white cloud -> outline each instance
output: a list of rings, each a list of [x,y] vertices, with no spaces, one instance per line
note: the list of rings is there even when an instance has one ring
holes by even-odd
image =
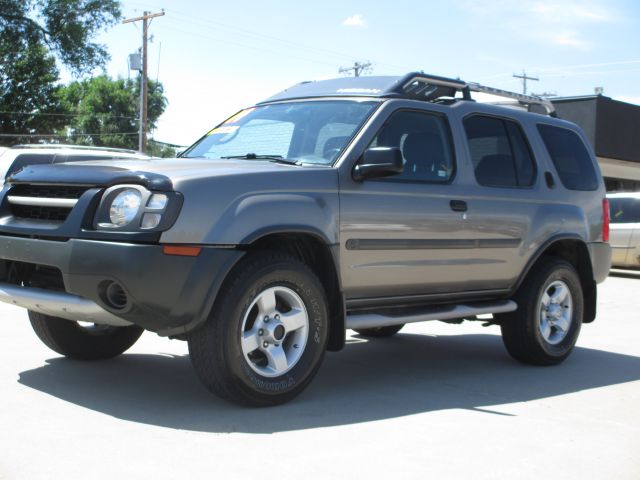
[[[565,31],[557,34],[552,37],[552,42],[558,45],[565,46],[587,49],[591,46],[590,42],[585,41],[578,38],[578,34],[574,31]]]
[[[576,49],[589,50],[593,44],[587,40],[589,29],[598,24],[613,23],[620,21],[620,15],[614,9],[607,0],[520,0],[516,2],[509,0],[467,0],[462,4],[466,12],[480,18],[484,24],[493,24],[494,29],[501,29],[543,44],[549,44]]]
[[[345,19],[342,23],[342,25],[350,27],[358,27],[363,28],[367,26],[365,21],[362,15],[360,14],[355,14]]]
[[[554,1],[549,0],[545,1],[537,1],[527,4],[529,12],[544,17],[548,21],[558,23],[606,22],[612,21],[613,17],[611,11],[594,1],[588,2],[568,0],[558,2],[557,0]]]

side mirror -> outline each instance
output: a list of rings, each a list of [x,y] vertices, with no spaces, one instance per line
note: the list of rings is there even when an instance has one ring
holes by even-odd
[[[395,147],[374,147],[366,150],[363,155],[361,161],[353,168],[352,177],[355,181],[362,181],[368,179],[386,177],[402,173],[404,169],[404,164],[402,154],[399,148]]]

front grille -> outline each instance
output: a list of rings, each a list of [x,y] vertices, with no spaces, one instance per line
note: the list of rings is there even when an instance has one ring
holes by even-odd
[[[14,186],[7,194],[9,198],[9,207],[12,215],[17,218],[33,220],[38,220],[60,222],[64,222],[72,210],[74,206],[62,205],[58,205],[63,200],[78,200],[89,187],[80,186],[58,185],[40,185],[20,184]],[[55,200],[59,201],[57,206]],[[25,199],[33,199],[28,201]]]
[[[88,190],[88,187],[71,186],[63,185],[55,185],[51,186],[43,185],[34,185],[20,184],[15,186],[10,190],[9,195],[27,197],[55,198],[74,199],[78,199],[84,192]]]
[[[64,222],[72,210],[71,208],[38,206],[15,205],[11,205],[11,212],[14,217],[28,219],[55,221]]]

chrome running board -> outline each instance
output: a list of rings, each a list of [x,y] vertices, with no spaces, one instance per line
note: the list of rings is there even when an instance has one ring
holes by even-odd
[[[488,302],[451,306],[434,306],[417,313],[405,316],[385,315],[373,313],[353,314],[347,315],[346,322],[346,328],[351,329],[359,329],[372,328],[434,320],[450,320],[468,318],[478,315],[504,313],[511,312],[517,310],[517,304],[511,300],[505,300],[496,302]]]
[[[0,282],[0,301],[22,307],[32,311],[64,319],[113,326],[128,326],[133,324],[110,313],[91,300],[64,292],[53,291],[30,287],[24,287]]]

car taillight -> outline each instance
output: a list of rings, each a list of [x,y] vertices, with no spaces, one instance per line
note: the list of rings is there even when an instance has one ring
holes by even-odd
[[[602,203],[603,207],[603,229],[602,234],[604,243],[609,241],[610,225],[610,208],[608,199],[604,199]]]

